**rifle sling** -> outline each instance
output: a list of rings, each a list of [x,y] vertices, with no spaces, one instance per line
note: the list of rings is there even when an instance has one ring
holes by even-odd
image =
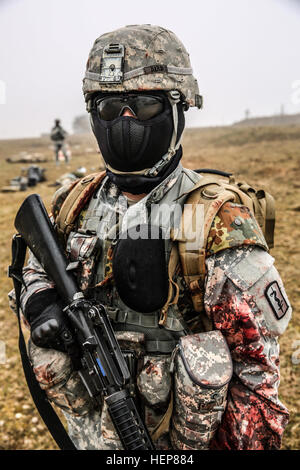
[[[26,245],[23,239],[20,235],[15,235],[12,241],[12,263],[9,269],[9,275],[13,280],[16,298],[17,315],[19,330],[19,349],[24,373],[28,387],[35,405],[40,415],[53,438],[61,450],[77,450],[56,413],[48,400],[45,392],[41,389],[33,371],[28,355],[21,325],[20,312],[20,296],[23,280],[22,273],[26,252]]]

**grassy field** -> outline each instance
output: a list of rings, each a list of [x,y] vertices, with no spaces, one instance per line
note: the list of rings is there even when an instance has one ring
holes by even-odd
[[[300,128],[228,128],[187,129],[183,142],[184,156],[183,163],[190,168],[216,168],[234,173],[256,187],[261,187],[272,193],[276,201],[276,216],[275,247],[270,254],[276,258],[276,265],[281,275],[294,310],[293,317],[285,334],[280,338],[281,352],[281,375],[280,396],[282,401],[290,410],[290,422],[284,434],[282,449],[300,449],[300,366],[295,363],[300,357],[300,325],[300,286],[299,281],[300,249],[298,241],[300,237]],[[68,168],[63,163],[57,168],[54,163],[51,147],[47,138],[0,141],[1,186],[7,185],[10,179],[19,175],[25,164],[12,164],[5,161],[6,157],[12,157],[22,151],[30,153],[41,153],[50,158],[47,163],[40,164],[46,171],[47,181],[25,192],[11,193],[0,193],[0,340],[6,343],[6,362],[0,365],[0,449],[53,449],[57,448],[42,422],[32,402],[24,380],[17,345],[18,332],[16,319],[9,309],[7,303],[7,292],[13,287],[6,275],[10,259],[11,238],[14,232],[13,221],[17,210],[24,198],[32,192],[39,193],[48,207],[55,188],[49,186],[63,173],[74,170],[83,164],[90,173],[96,171],[103,166],[94,140],[91,136],[72,136],[69,140],[72,151],[72,158]],[[292,362],[293,353],[296,360]]]

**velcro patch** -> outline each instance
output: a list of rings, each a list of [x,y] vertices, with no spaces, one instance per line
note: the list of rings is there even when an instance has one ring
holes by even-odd
[[[152,65],[144,67],[144,72],[145,74],[160,73],[167,73],[168,71],[168,69],[166,65],[158,64],[154,64],[156,65]]]
[[[286,299],[282,293],[278,283],[277,281],[274,281],[269,284],[265,290],[265,295],[277,319],[279,320],[284,317],[289,307],[288,303]]]

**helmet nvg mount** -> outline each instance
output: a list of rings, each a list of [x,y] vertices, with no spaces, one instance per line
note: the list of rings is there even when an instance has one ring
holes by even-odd
[[[121,92],[157,90],[166,91],[175,90],[179,91],[182,100],[189,106],[202,107],[202,98],[199,93],[197,80],[193,76],[189,55],[184,46],[174,33],[160,26],[144,25],[131,25],[100,36],[95,42],[90,52],[87,64],[85,76],[83,80],[83,93],[88,104],[91,94],[98,92]]]
[[[92,97],[98,93],[112,93],[138,91],[142,92],[153,91],[161,91],[166,92],[170,103],[172,107],[174,130],[168,151],[154,167],[145,173],[151,176],[156,176],[161,169],[166,165],[179,148],[180,142],[176,143],[178,118],[177,109],[177,103],[181,100],[186,110],[191,106],[201,109],[202,105],[202,96],[200,95],[197,81],[193,76],[189,55],[182,43],[173,32],[162,27],[145,24],[146,25],[130,25],[102,35],[95,41],[88,58],[85,76],[83,80],[83,91],[87,105],[87,110],[90,111],[92,104]]]

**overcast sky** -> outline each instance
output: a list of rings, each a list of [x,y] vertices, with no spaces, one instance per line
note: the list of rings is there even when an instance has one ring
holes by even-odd
[[[161,25],[174,31],[190,53],[194,74],[198,79],[200,90],[204,97],[204,109],[200,111],[193,109],[187,113],[187,125],[200,126],[229,124],[244,117],[246,108],[250,110],[252,117],[279,113],[282,104],[286,113],[300,112],[300,99],[295,99],[297,87],[300,95],[300,1],[294,0],[107,0],[0,0],[0,138],[36,136],[48,131],[58,116],[67,130],[71,131],[74,116],[85,113],[85,105],[81,90],[82,80],[89,51],[94,41],[99,35],[128,24],[148,23]]]

